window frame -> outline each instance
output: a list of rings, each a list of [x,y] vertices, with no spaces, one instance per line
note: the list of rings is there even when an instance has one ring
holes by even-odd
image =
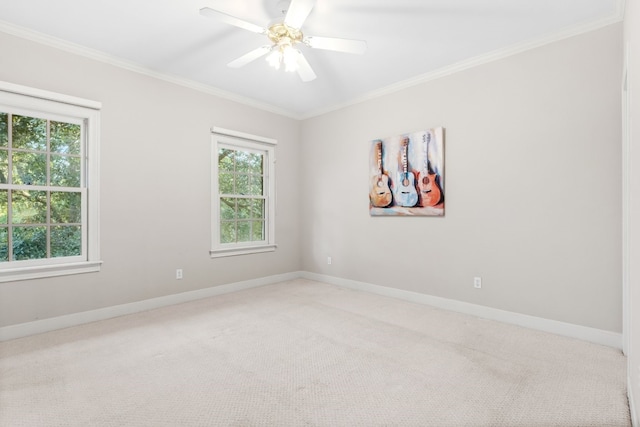
[[[275,240],[275,216],[276,204],[275,165],[276,161],[275,152],[277,141],[273,139],[249,134],[213,126],[211,130],[211,243],[210,254],[211,258],[270,252],[275,251],[277,247]],[[220,228],[221,224],[220,211],[219,177],[218,162],[218,153],[221,146],[232,149],[258,151],[264,154],[264,167],[263,196],[265,200],[265,208],[264,212],[265,218],[265,240],[258,242],[254,241],[233,243],[220,243]]]
[[[81,149],[81,202],[84,207],[81,211],[82,247],[82,255],[76,256],[0,262],[0,282],[42,278],[99,271],[101,266],[99,239],[99,148],[101,103],[84,99],[0,81],[0,109],[12,114],[16,114],[56,121],[66,121],[72,123],[80,123],[85,142]],[[34,186],[34,190],[50,190],[49,186]],[[8,188],[15,184],[6,184]]]

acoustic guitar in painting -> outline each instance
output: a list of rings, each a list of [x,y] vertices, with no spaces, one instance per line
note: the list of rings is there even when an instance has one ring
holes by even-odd
[[[383,173],[382,166],[382,141],[378,141],[375,146],[377,161],[377,173],[372,179],[370,193],[370,199],[372,207],[386,207],[390,205],[392,201],[392,196],[389,184],[389,177]]]
[[[442,196],[442,192],[439,183],[439,176],[431,170],[428,158],[428,145],[431,140],[431,132],[427,132],[423,135],[424,153],[424,161],[423,170],[419,173],[418,188],[420,200],[420,205],[424,207],[435,206],[440,203]]]
[[[418,201],[418,196],[415,184],[415,177],[413,172],[408,171],[408,147],[409,139],[404,137],[401,147],[402,171],[398,173],[398,178],[396,183],[396,192],[395,197],[397,205],[405,207],[411,207],[416,205]]]

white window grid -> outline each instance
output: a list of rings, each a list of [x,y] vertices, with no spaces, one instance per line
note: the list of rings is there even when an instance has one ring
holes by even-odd
[[[99,239],[99,148],[101,103],[89,100],[0,81],[0,111],[25,116],[81,125],[82,137],[86,140],[81,149],[81,184],[79,188],[44,185],[28,185],[28,189],[34,191],[81,191],[82,256],[73,257],[45,258],[41,259],[12,261],[0,263],[0,282],[31,279],[99,271],[101,266]],[[0,187],[9,191],[13,189],[24,189],[23,185],[7,183]]]
[[[210,253],[212,257],[216,257],[272,251],[276,249],[275,236],[275,205],[276,201],[275,188],[275,147],[277,143],[275,140],[225,129],[214,127],[212,133],[211,166],[212,173],[211,178],[211,215],[212,219],[211,234],[212,247]],[[219,187],[218,153],[220,148],[225,148],[263,154],[263,190],[261,196],[236,194],[220,194]],[[220,199],[225,196],[243,198],[260,198],[264,200],[264,239],[260,241],[253,241],[230,243],[221,243],[221,236]]]

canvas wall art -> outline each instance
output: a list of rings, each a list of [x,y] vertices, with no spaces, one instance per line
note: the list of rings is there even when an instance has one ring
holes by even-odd
[[[418,216],[443,216],[445,200],[444,169],[444,129],[440,127],[371,141],[369,160],[369,187],[370,215],[375,216],[393,215]]]

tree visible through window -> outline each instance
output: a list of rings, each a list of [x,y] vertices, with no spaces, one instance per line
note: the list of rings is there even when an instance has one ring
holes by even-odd
[[[274,146],[276,141],[221,129],[222,134],[214,133],[212,152],[212,211],[213,215],[212,230],[212,256],[235,255],[245,253],[262,252],[275,249],[274,232],[275,203],[273,195],[275,191],[274,178],[275,153]]]
[[[99,152],[101,103],[84,99],[0,81],[0,282],[22,280],[100,271],[99,220]]]
[[[263,154],[220,147],[218,155],[219,185],[220,201],[220,236],[221,243],[231,243],[255,241],[263,241],[265,236],[265,200],[263,188],[264,180],[264,158]]]
[[[82,256],[82,189],[81,185],[82,177],[82,124],[50,120],[5,112],[0,112],[0,262],[75,256]]]

